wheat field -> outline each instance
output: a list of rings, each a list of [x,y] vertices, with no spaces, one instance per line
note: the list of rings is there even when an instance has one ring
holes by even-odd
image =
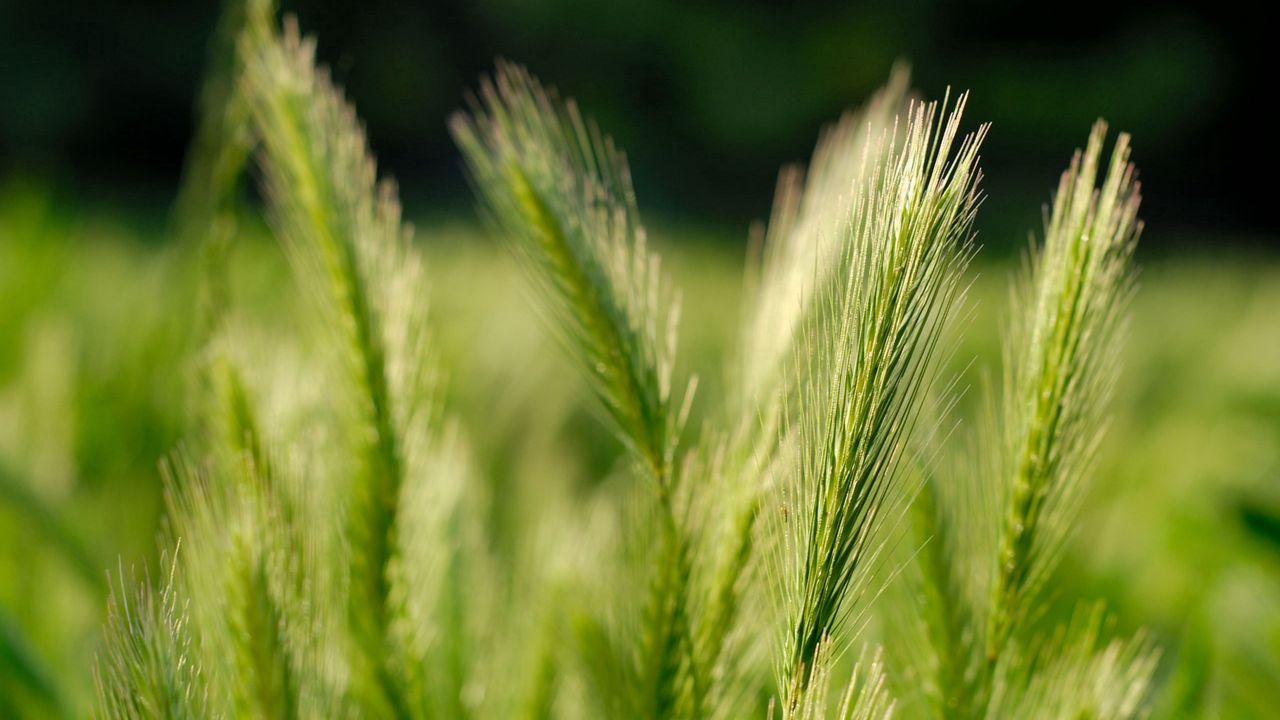
[[[201,97],[201,120],[170,221],[159,227],[64,200],[38,183],[13,179],[0,187],[0,693],[0,717],[787,718],[1007,718],[1270,717],[1280,681],[1280,263],[1264,255],[1144,253],[1140,140],[1097,123],[1044,186],[1045,222],[1015,259],[990,254],[974,231],[984,203],[980,152],[989,127],[968,115],[964,93],[921,101],[900,67],[878,93],[823,130],[806,167],[784,169],[768,217],[737,244],[711,241],[694,228],[646,224],[625,156],[589,112],[513,63],[500,62],[449,122],[477,201],[455,220],[410,223],[392,180],[379,174],[357,113],[315,59],[315,41],[262,0],[228,4]]]

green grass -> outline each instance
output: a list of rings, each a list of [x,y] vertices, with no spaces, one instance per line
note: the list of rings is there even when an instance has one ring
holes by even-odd
[[[1083,498],[1077,528],[1053,580],[1061,595],[1106,599],[1120,628],[1147,628],[1162,646],[1157,717],[1177,716],[1175,701],[1199,713],[1265,715],[1276,670],[1269,606],[1279,596],[1275,542],[1248,522],[1248,507],[1275,508],[1269,484],[1280,461],[1274,428],[1280,419],[1280,374],[1273,362],[1280,265],[1267,257],[1219,256],[1149,258],[1143,262],[1109,431],[1100,443],[1096,482]],[[129,225],[65,205],[48,206],[38,224],[29,205],[45,202],[9,186],[3,227],[16,242],[5,246],[5,265],[60,279],[42,290],[5,276],[6,319],[20,330],[4,345],[3,434],[6,465],[60,522],[48,527],[7,498],[2,507],[4,612],[24,654],[0,654],[3,682],[16,716],[53,717],[50,695],[82,716],[94,699],[91,669],[81,648],[99,646],[106,602],[97,588],[122,558],[126,568],[151,564],[153,581],[162,571],[154,541],[161,505],[158,460],[179,443],[180,433],[137,430],[177,425],[188,404],[182,389],[197,357],[180,343],[154,346],[186,318],[134,313],[109,301],[124,286],[158,308],[179,300],[194,312],[194,255],[181,260],[143,241]],[[494,552],[513,562],[536,555],[563,530],[536,521],[524,506],[586,501],[605,493],[619,448],[595,421],[585,380],[576,377],[528,304],[517,266],[476,227],[460,224],[418,228],[419,247],[430,262],[433,315],[441,367],[451,368],[444,400],[470,432],[476,473],[492,496],[485,509]],[[661,246],[673,280],[684,288],[683,362],[713,371],[725,366],[735,336],[722,307],[737,307],[742,285],[740,252],[675,231]],[[282,359],[314,341],[289,329],[308,305],[287,280],[289,263],[259,230],[243,236],[231,255],[232,295],[241,306],[256,309],[243,334],[277,342]],[[998,335],[1011,268],[981,261],[968,270],[975,313],[942,376],[962,375],[961,386],[981,384],[980,364],[999,359]],[[23,438],[35,392],[62,401],[41,400],[45,416],[62,417],[79,450],[34,451]],[[48,528],[72,528],[95,562],[93,583],[78,569],[82,562]],[[41,351],[44,319],[56,310],[67,339]],[[61,492],[41,455],[51,452],[69,465],[70,482]],[[550,623],[529,645],[561,647],[569,629]],[[280,393],[314,394],[316,390],[273,369]],[[134,395],[140,378],[167,378],[171,390]],[[698,392],[708,404],[724,394],[724,385],[703,380]],[[66,369],[54,374],[38,358],[53,351],[65,356]],[[976,388],[961,398],[960,415],[980,410]],[[144,457],[136,438],[167,444]],[[530,524],[542,526],[538,547],[529,547]],[[61,348],[73,339],[85,349],[72,355]],[[280,408],[269,413],[288,425],[291,414]],[[519,691],[532,698],[534,682]]]
[[[906,74],[825,133],[807,172],[784,172],[771,220],[748,254],[667,229],[646,234],[624,156],[583,113],[517,67],[504,65],[452,125],[490,227],[436,224],[409,231],[392,185],[380,181],[356,118],[292,25],[275,31],[266,8],[231,6],[172,240],[156,242],[110,216],[84,212],[15,181],[0,196],[0,451],[0,715],[20,717],[756,717],[760,718],[1264,716],[1280,674],[1278,554],[1280,374],[1276,333],[1280,264],[1269,258],[1153,258],[1133,267],[1137,207],[1124,139],[1107,153],[1098,127],[1053,194],[1044,235],[1021,270],[993,263],[973,242],[983,128],[952,106],[906,102]],[[263,219],[238,193],[244,177],[262,185]]]

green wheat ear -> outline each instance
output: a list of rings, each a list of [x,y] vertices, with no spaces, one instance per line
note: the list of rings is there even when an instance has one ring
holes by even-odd
[[[804,330],[793,363],[798,390],[794,464],[783,479],[769,518],[776,547],[772,570],[785,618],[774,657],[779,685],[784,691],[783,717],[802,707],[807,679],[821,646],[844,643],[856,602],[865,600],[866,583],[879,553],[878,538],[886,520],[882,512],[897,493],[903,454],[920,412],[921,398],[933,380],[934,352],[942,325],[954,306],[959,279],[971,253],[971,226],[978,200],[977,151],[986,128],[962,138],[958,137],[963,100],[947,116],[935,105],[914,104],[902,124],[904,135],[886,135],[866,153],[867,173],[854,187],[837,267],[818,290],[815,318]]]
[[[450,125],[484,205],[555,307],[558,333],[589,376],[599,408],[640,464],[661,484],[670,483],[677,439],[685,416],[673,404],[671,384],[675,350],[677,309],[657,258],[648,249],[624,155],[593,125],[584,120],[572,101],[562,103],[521,68],[501,63],[493,81],[485,81],[472,114],[456,113]]]
[[[1117,377],[1117,357],[1124,309],[1132,290],[1131,256],[1142,225],[1137,217],[1139,194],[1129,157],[1128,138],[1121,134],[1107,166],[1101,165],[1106,126],[1099,122],[1063,176],[1046,219],[1044,243],[1034,251],[1012,299],[1012,321],[1005,336],[1004,382],[974,434],[973,463],[953,477],[933,467],[916,516],[931,543],[922,554],[922,575],[936,666],[933,680],[946,711],[970,717],[1002,717],[1036,710],[1054,718],[1065,702],[1048,696],[1076,682],[1081,712],[1087,712],[1093,697],[1106,708],[1101,717],[1130,717],[1140,712],[1155,660],[1148,644],[1141,640],[1101,642],[1101,616],[1076,621],[1045,638],[1034,629],[1046,603],[1042,593],[1070,532],[1106,419],[1106,402]],[[1105,665],[1107,672],[1089,670]]]
[[[708,674],[720,649],[700,635],[694,615],[694,554],[698,531],[687,510],[691,489],[675,452],[692,395],[692,382],[679,408],[671,395],[678,312],[657,257],[649,251],[624,156],[596,127],[582,118],[573,102],[562,102],[519,67],[502,64],[493,80],[485,82],[471,114],[457,113],[450,125],[485,207],[554,309],[556,331],[589,378],[596,406],[652,484],[652,492],[641,499],[655,505],[637,529],[653,542],[647,560],[633,581],[645,587],[640,615],[622,642],[633,646],[632,657],[618,662],[599,624],[583,622],[596,631],[581,634],[583,652],[598,655],[598,665],[613,670],[593,673],[599,680],[596,693],[628,714],[658,717],[696,717],[702,711]],[[628,677],[633,690],[619,695],[612,688],[617,677]]]
[[[284,581],[285,566],[280,562],[279,521],[264,510],[273,503],[255,482],[252,460],[245,455],[220,468],[199,469],[179,455],[166,470],[167,508],[175,546],[185,543],[176,583],[190,600],[188,612],[197,634],[200,662],[207,668],[214,700],[242,717],[296,717],[298,669],[284,635],[286,627],[278,584]]]
[[[742,689],[764,653],[771,630],[762,618],[759,596],[766,594],[762,585],[758,522],[771,480],[788,461],[784,457],[789,433],[779,432],[786,410],[795,408],[796,375],[787,371],[806,326],[819,314],[818,291],[829,274],[838,270],[852,198],[851,190],[870,169],[866,156],[888,130],[905,103],[908,74],[904,66],[897,66],[886,85],[861,109],[848,113],[821,133],[807,172],[788,166],[781,173],[767,230],[753,228],[745,286],[744,319],[724,422],[725,441],[712,447],[713,464],[699,505],[709,519],[703,532],[713,545],[703,551],[716,560],[707,572],[706,609],[702,614],[697,641],[709,675],[699,683],[706,688],[708,706],[728,717],[748,712]]]
[[[419,681],[408,676],[392,628],[402,611],[394,584],[402,560],[399,519],[403,491],[410,482],[427,481],[419,471],[439,425],[433,397],[434,378],[426,339],[423,267],[411,247],[393,185],[376,181],[376,171],[355,113],[315,64],[313,43],[300,39],[295,23],[287,22],[283,35],[262,37],[249,33],[242,42],[245,68],[244,89],[251,102],[262,158],[268,209],[305,282],[310,282],[337,333],[335,339],[348,372],[345,393],[353,452],[360,470],[350,481],[349,542],[351,559],[350,624],[367,662],[368,676],[358,682],[390,712],[402,717],[410,714]],[[431,557],[448,550],[429,547]]]
[[[986,639],[988,656],[996,657],[1015,626],[1025,620],[1064,546],[1106,425],[1107,403],[1118,375],[1117,361],[1123,316],[1133,288],[1131,258],[1142,225],[1137,216],[1140,197],[1129,155],[1129,136],[1120,134],[1100,185],[1106,124],[1097,123],[1083,152],[1078,152],[1063,175],[1046,222],[1044,241],[1014,297],[1015,316],[1006,338],[1002,417],[1003,438],[986,445],[998,464],[1006,504]]]
[[[108,606],[105,651],[99,656],[95,671],[98,700],[96,716],[108,720],[134,720],[141,718],[201,719],[211,717],[212,708],[206,676],[197,656],[186,600],[180,593],[177,580],[178,555],[162,556],[161,564],[167,568],[158,590],[152,590],[150,578],[126,577],[122,567],[118,574],[119,587],[113,590]]]

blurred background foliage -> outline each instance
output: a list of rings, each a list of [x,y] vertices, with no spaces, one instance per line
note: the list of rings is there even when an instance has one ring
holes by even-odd
[[[881,84],[896,58],[910,59],[919,91],[936,98],[950,86],[974,91],[968,117],[995,123],[983,156],[989,197],[978,219],[984,251],[973,270],[972,321],[957,330],[953,372],[968,390],[957,414],[971,417],[983,371],[996,360],[1009,271],[1067,159],[1098,114],[1133,134],[1145,192],[1141,288],[1134,306],[1124,372],[1096,483],[1061,575],[1063,597],[1105,597],[1126,629],[1149,627],[1164,647],[1162,715],[1208,710],[1220,717],[1275,717],[1280,695],[1280,246],[1268,183],[1253,180],[1276,154],[1276,136],[1254,99],[1265,80],[1263,26],[1231,4],[1083,3],[1049,23],[1031,3],[870,2],[483,1],[396,3],[287,2],[363,115],[384,170],[398,178],[430,266],[432,312],[451,398],[482,472],[499,489],[493,513],[518,513],[518,497],[552,473],[585,487],[608,475],[618,450],[588,414],[580,388],[534,316],[515,267],[479,226],[444,121],[497,55],[520,61],[579,101],[630,153],[641,203],[685,298],[684,357],[715,379],[735,327],[748,223],[767,214],[778,166],[807,156],[819,128]],[[0,6],[0,718],[83,716],[92,698],[91,657],[99,641],[109,570],[154,564],[161,518],[159,461],[190,435],[200,271],[199,249],[173,239],[168,207],[177,184],[216,3],[1,1]],[[302,304],[281,253],[251,208],[232,257],[233,300],[267,338],[291,333]],[[721,389],[704,381],[701,408]]]
[[[321,38],[320,53],[362,113],[383,166],[402,182],[402,199],[417,213],[463,214],[471,208],[456,155],[445,129],[445,118],[499,55],[523,64],[586,106],[629,152],[648,213],[730,229],[732,236],[767,211],[778,166],[807,158],[818,128],[882,83],[896,58],[912,62],[916,88],[934,98],[949,87],[972,90],[971,116],[994,122],[983,160],[991,197],[980,228],[989,247],[1019,245],[1045,197],[1041,190],[1098,115],[1134,134],[1153,228],[1147,247],[1232,239],[1262,243],[1278,234],[1265,184],[1251,183],[1260,158],[1277,158],[1277,138],[1256,98],[1270,81],[1268,28],[1244,2],[1082,1],[1054,11],[1017,0],[832,2],[828,0],[434,0],[426,2],[295,0],[282,5]],[[0,4],[0,164],[47,178],[85,198],[164,207],[177,179],[191,127],[193,101],[219,4],[212,1],[182,3],[3,0]]]

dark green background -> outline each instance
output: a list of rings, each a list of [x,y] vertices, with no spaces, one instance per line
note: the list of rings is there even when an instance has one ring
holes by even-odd
[[[630,152],[643,208],[651,217],[703,223],[729,237],[741,237],[749,220],[766,216],[778,165],[806,158],[819,128],[881,83],[896,57],[912,61],[916,86],[933,98],[950,86],[973,91],[969,119],[995,123],[984,154],[990,200],[981,227],[987,245],[1015,244],[1033,226],[1061,167],[1099,114],[1132,133],[1146,189],[1147,250],[1217,242],[1276,243],[1277,221],[1268,196],[1273,183],[1254,180],[1280,156],[1262,95],[1270,86],[1270,41],[1258,10],[1230,3],[1082,2],[1051,4],[1006,0],[963,4],[916,0],[883,0],[870,3],[642,0],[486,0],[408,3],[309,0],[284,3],[320,41],[320,52],[358,105],[384,168],[400,178],[407,203],[417,213],[469,213],[471,201],[444,120],[498,56],[525,63],[546,81],[577,97]],[[0,0],[0,174],[34,175],[78,200],[164,206],[176,183],[192,124],[192,104],[217,12],[217,3]]]

